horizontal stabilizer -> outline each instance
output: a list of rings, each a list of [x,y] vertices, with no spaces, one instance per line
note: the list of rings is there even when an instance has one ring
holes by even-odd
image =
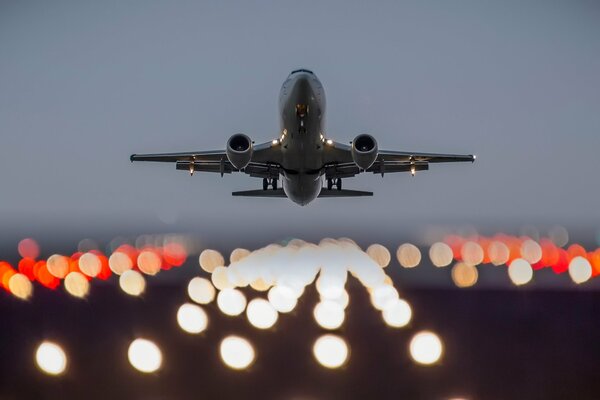
[[[340,190],[334,189],[327,189],[323,188],[318,196],[319,198],[336,197],[356,197],[369,196],[373,196],[373,192],[366,191],[352,190],[348,190],[344,189]]]
[[[240,191],[232,192],[232,196],[253,197],[264,197],[283,198],[287,197],[282,189],[271,190],[271,189],[264,190],[258,189],[260,190],[254,190]]]

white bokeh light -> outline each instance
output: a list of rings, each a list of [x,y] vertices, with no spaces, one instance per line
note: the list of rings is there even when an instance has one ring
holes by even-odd
[[[248,368],[251,365],[255,358],[255,351],[251,343],[247,340],[241,337],[232,335],[225,338],[220,345],[220,354],[223,361],[227,366],[233,369],[240,370]]]
[[[436,363],[441,358],[443,351],[443,346],[441,340],[434,332],[424,331],[416,334],[411,340],[409,348],[410,354],[414,361],[420,364],[429,365]]]
[[[221,290],[217,296],[217,304],[219,309],[225,314],[229,316],[236,316],[241,314],[245,310],[247,301],[245,295],[238,289],[229,288]]]
[[[214,299],[216,295],[216,291],[212,283],[207,279],[200,277],[194,277],[189,283],[187,288],[190,299],[197,303],[202,304],[206,304],[211,303]]]
[[[66,370],[67,364],[67,357],[63,349],[58,344],[44,340],[38,347],[35,354],[35,361],[40,370],[45,373],[51,375],[60,375]]]
[[[177,321],[181,329],[189,333],[196,334],[203,332],[207,328],[208,322],[208,317],[205,311],[200,306],[190,303],[186,303],[179,307],[177,314]]]
[[[590,263],[586,258],[579,256],[573,258],[569,264],[568,271],[571,278],[576,284],[580,284],[585,282],[591,278],[592,274],[592,267]]]
[[[257,298],[250,301],[247,306],[246,311],[247,318],[251,325],[259,329],[269,329],[278,321],[278,313],[269,301],[261,298]]]
[[[383,319],[387,325],[393,327],[398,328],[406,326],[410,322],[412,315],[412,311],[410,305],[405,300],[401,299],[395,299],[388,303],[382,312]]]
[[[508,268],[508,272],[510,280],[516,285],[522,285],[526,284],[532,280],[533,274],[533,270],[529,262],[524,259],[518,258],[511,262]]]
[[[318,338],[315,342],[313,348],[313,353],[317,361],[326,368],[339,368],[347,361],[349,353],[348,345],[344,339],[338,336],[330,334],[326,334]]]
[[[341,304],[330,300],[324,300],[317,304],[314,309],[313,314],[315,320],[322,328],[331,330],[338,329],[343,324],[345,317],[344,309]]]
[[[145,373],[152,373],[157,371],[162,365],[162,354],[158,346],[150,340],[138,338],[131,343],[128,350],[128,357],[129,361],[134,368]]]

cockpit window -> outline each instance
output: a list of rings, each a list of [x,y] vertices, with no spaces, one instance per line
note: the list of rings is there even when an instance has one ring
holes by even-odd
[[[290,73],[292,74],[299,73],[299,72],[303,72],[311,74],[315,74],[313,72],[307,69],[296,69],[298,70],[294,70]]]

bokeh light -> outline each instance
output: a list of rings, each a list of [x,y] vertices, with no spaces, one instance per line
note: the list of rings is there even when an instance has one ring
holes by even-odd
[[[585,282],[591,278],[592,274],[592,268],[590,262],[584,257],[579,256],[572,259],[569,265],[568,271],[571,278],[576,284],[580,284]]]
[[[523,285],[531,281],[533,274],[533,270],[529,262],[524,259],[518,258],[511,262],[508,268],[508,272],[510,280],[516,285]]]
[[[540,261],[542,257],[542,249],[540,245],[536,241],[528,239],[522,242],[521,249],[521,255],[524,260],[531,264],[534,264]]]
[[[383,319],[387,325],[391,327],[398,328],[406,326],[410,322],[412,315],[412,311],[410,305],[405,300],[401,299],[394,299],[386,305],[382,312]]]
[[[225,314],[229,316],[236,316],[241,314],[245,310],[247,301],[245,296],[239,289],[228,288],[228,289],[221,290],[217,296],[217,304],[219,309]]]
[[[119,251],[114,251],[111,255],[108,260],[109,266],[110,268],[115,274],[120,275],[129,270],[133,268],[133,263],[129,255],[123,252]]]
[[[31,297],[33,290],[33,286],[30,280],[25,275],[20,273],[16,273],[10,277],[8,283],[8,287],[11,293],[16,297],[23,300],[27,300]]]
[[[138,338],[132,341],[128,349],[128,358],[131,365],[136,369],[144,373],[152,373],[157,371],[162,365],[162,353],[159,347],[153,342],[149,340],[141,338]]]
[[[278,319],[278,313],[269,301],[261,298],[255,298],[248,303],[246,310],[246,316],[251,325],[259,329],[268,329],[274,326]]]
[[[101,272],[102,266],[100,258],[96,255],[92,253],[85,253],[79,257],[78,263],[80,271],[86,275],[90,277],[95,277]]]
[[[345,317],[344,308],[339,303],[329,300],[325,300],[318,303],[315,307],[313,313],[314,319],[322,328],[331,330],[338,329],[343,324]]]
[[[242,337],[232,335],[223,339],[220,345],[220,354],[224,364],[230,368],[237,370],[247,369],[253,362],[255,358],[255,352],[254,348],[250,342]]]
[[[345,364],[348,358],[349,352],[348,346],[345,340],[339,336],[330,334],[326,334],[318,338],[313,345],[313,353],[317,361],[323,366],[331,369],[338,368]]]
[[[391,260],[391,255],[388,249],[384,246],[380,244],[372,244],[367,248],[366,252],[377,264],[383,268],[387,267]]]
[[[451,264],[453,259],[453,253],[451,247],[445,243],[441,242],[436,242],[430,247],[429,254],[430,259],[433,265],[437,267],[445,267]]]
[[[119,278],[119,285],[122,291],[129,295],[134,296],[139,296],[144,292],[146,284],[144,276],[136,270],[127,270],[123,272]]]
[[[207,272],[212,273],[216,267],[225,265],[225,261],[221,253],[215,250],[209,249],[205,249],[207,250],[202,251],[199,257],[199,263],[201,268]]]
[[[216,295],[216,291],[214,287],[211,282],[207,279],[200,277],[194,277],[189,283],[187,288],[190,299],[197,303],[202,304],[207,304],[211,303],[214,299]]]
[[[35,360],[36,364],[41,371],[49,375],[54,375],[54,376],[63,374],[67,366],[67,357],[62,347],[55,343],[47,341],[43,341],[38,347],[35,353]]]
[[[274,308],[281,313],[287,313],[292,311],[295,307],[297,303],[297,298],[294,293],[289,287],[279,285],[271,288],[268,293],[268,299]]]
[[[240,261],[251,253],[249,250],[241,248],[236,248],[231,252],[230,257],[230,263],[234,263]]]
[[[461,255],[463,262],[469,265],[474,265],[472,266],[478,265],[482,263],[484,258],[484,253],[482,247],[476,242],[472,241],[468,241],[463,244],[461,251]]]
[[[475,285],[478,279],[478,272],[476,267],[462,262],[460,262],[455,264],[451,271],[451,275],[452,279],[456,286],[462,288],[469,287]]]
[[[564,227],[560,226],[555,226],[549,230],[548,235],[549,239],[558,247],[562,247],[566,246],[569,240],[569,233]]]
[[[405,268],[412,268],[418,266],[421,260],[421,254],[419,249],[414,245],[409,243],[405,243],[398,247],[396,255],[399,263]]]
[[[193,334],[197,334],[203,332],[207,328],[208,322],[208,317],[205,311],[200,306],[190,303],[186,303],[179,307],[177,314],[177,322],[183,331]]]
[[[155,275],[161,270],[162,260],[156,252],[149,250],[144,251],[140,252],[137,259],[137,263],[140,271],[148,275]]]
[[[214,268],[211,276],[211,280],[213,284],[217,289],[222,290],[233,287],[234,285],[229,279],[228,268],[223,266],[218,266]]]
[[[55,277],[60,279],[64,279],[69,272],[69,259],[63,255],[55,254],[49,257],[46,264],[47,268],[51,275],[55,276]]]
[[[64,280],[65,290],[71,295],[78,298],[83,298],[87,296],[89,291],[90,286],[89,282],[85,276],[80,272],[74,271],[69,273],[68,273]]]
[[[410,354],[414,361],[423,365],[430,365],[439,361],[443,352],[443,346],[440,338],[435,333],[427,331],[421,331],[412,337],[409,347]]]
[[[26,258],[30,258],[34,260],[38,257],[40,253],[40,249],[38,243],[34,239],[30,238],[25,238],[18,243],[18,252],[21,257]]]
[[[510,251],[507,245],[500,241],[492,241],[489,245],[487,250],[489,259],[491,263],[497,266],[507,263],[509,259],[510,255]]]

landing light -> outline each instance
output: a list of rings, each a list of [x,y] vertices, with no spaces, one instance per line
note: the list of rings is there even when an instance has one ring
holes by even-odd
[[[416,172],[416,167],[413,165],[411,165],[410,170],[412,176],[415,176]]]
[[[333,144],[333,140],[329,139],[328,138],[326,142],[328,146],[329,145],[332,145]]]
[[[279,143],[278,139],[273,139],[272,142],[273,145],[277,145]]]

